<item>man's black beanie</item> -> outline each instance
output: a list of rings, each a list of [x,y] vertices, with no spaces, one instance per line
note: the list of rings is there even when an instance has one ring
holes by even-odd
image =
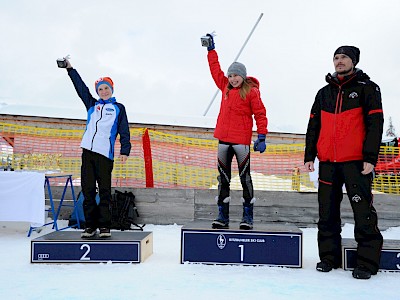
[[[351,58],[351,59],[353,62],[353,63],[355,67],[358,63],[360,58],[360,49],[354,46],[341,46],[335,51],[334,56],[337,54],[344,54]]]

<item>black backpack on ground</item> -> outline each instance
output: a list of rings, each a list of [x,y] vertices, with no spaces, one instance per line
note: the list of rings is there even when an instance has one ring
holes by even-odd
[[[128,230],[139,230],[143,231],[143,227],[146,225],[138,225],[135,221],[139,214],[136,206],[134,201],[136,196],[131,192],[121,192],[116,189],[111,198],[111,229]]]

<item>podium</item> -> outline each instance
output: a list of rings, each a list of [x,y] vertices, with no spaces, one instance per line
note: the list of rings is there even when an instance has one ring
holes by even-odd
[[[394,240],[384,239],[383,245],[381,253],[380,266],[379,265],[380,270],[389,271],[400,272],[400,240]],[[343,261],[342,264],[344,270],[353,270],[356,266],[356,258],[357,244],[354,239],[346,238],[342,238],[342,257]]]
[[[265,265],[298,268],[302,268],[302,231],[293,225],[269,224],[255,224],[253,230],[239,230],[239,223],[230,223],[230,229],[211,229],[211,222],[193,222],[182,227],[181,232],[181,263],[227,264],[250,265]]]
[[[102,238],[96,237],[85,239],[81,239],[81,231],[73,230],[75,231],[56,231],[40,237],[36,238],[31,241],[31,263],[97,263],[101,262],[126,263],[141,263],[153,253],[153,236],[152,232],[112,231],[112,236],[109,238]]]

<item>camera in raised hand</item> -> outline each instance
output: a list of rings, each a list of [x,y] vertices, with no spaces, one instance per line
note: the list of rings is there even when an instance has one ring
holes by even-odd
[[[71,57],[68,55],[62,58],[58,58],[57,61],[57,66],[60,68],[67,68],[68,64],[68,59]]]
[[[213,37],[213,34],[209,34],[209,33],[204,36],[201,37],[201,43],[203,47],[207,47],[207,50],[210,51],[215,49],[215,45]]]
[[[65,68],[67,67],[67,63],[65,59],[57,59],[57,66],[60,68]]]

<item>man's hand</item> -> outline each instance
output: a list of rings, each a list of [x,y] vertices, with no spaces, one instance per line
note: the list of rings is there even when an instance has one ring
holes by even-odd
[[[363,165],[363,171],[361,173],[364,175],[366,175],[372,172],[374,168],[374,165],[370,163],[366,162],[364,162]]]
[[[314,162],[312,161],[308,161],[310,162],[306,162],[304,165],[305,169],[307,172],[311,172],[315,171],[314,166]]]
[[[127,155],[121,155],[120,158],[120,160],[123,164],[127,161],[128,157]]]

